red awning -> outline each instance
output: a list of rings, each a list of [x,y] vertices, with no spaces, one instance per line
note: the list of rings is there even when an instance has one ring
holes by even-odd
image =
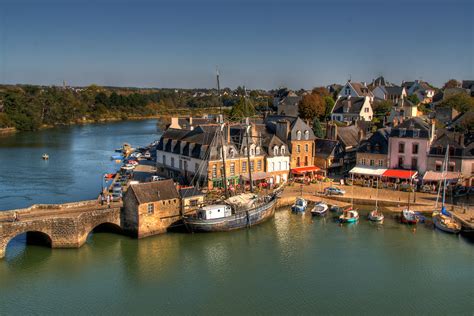
[[[295,174],[303,174],[307,172],[311,172],[318,171],[321,169],[315,166],[307,166],[305,167],[300,167],[292,169],[291,170],[292,173]]]
[[[396,178],[403,179],[412,179],[417,175],[417,171],[408,170],[396,169],[388,169],[381,175],[384,177]]]

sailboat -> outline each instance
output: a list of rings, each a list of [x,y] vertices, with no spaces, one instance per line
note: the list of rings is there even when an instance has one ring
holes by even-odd
[[[445,203],[446,185],[447,187],[446,175],[449,158],[448,154],[449,152],[449,143],[447,146],[445,157],[443,164],[443,180],[440,180],[440,184],[438,189],[438,193],[436,202],[435,209],[437,208],[441,186],[441,181],[443,181],[443,190],[441,212],[435,210],[432,215],[433,222],[435,227],[444,232],[449,233],[455,234],[460,233],[462,226],[457,220],[453,218],[451,214],[446,210]]]
[[[376,196],[375,209],[370,212],[368,216],[368,218],[370,221],[382,223],[384,219],[384,216],[382,212],[378,210],[378,201],[379,183],[379,179],[377,179],[377,187]]]
[[[224,190],[226,198],[222,203],[205,206],[197,210],[196,214],[184,216],[183,221],[188,230],[192,232],[218,232],[227,231],[249,227],[259,224],[269,219],[274,216],[277,198],[280,188],[276,189],[273,193],[263,196],[259,196],[253,193],[252,175],[251,174],[249,149],[247,150],[248,170],[251,193],[237,195],[229,198],[228,194],[224,143],[223,130],[226,123],[222,123],[220,130],[220,142],[223,170],[223,178]],[[250,148],[249,136],[250,126],[247,126],[247,148]]]
[[[342,215],[339,216],[339,221],[342,223],[353,223],[358,221],[359,219],[359,215],[358,211],[354,209],[353,200],[354,191],[353,182],[354,184],[353,173],[352,175],[352,186],[351,203],[351,207],[344,209]]]

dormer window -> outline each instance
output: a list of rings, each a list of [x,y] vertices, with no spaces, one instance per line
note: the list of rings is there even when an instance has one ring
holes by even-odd
[[[278,148],[279,150],[278,146],[274,146],[273,150],[274,154],[274,155],[278,155]]]
[[[258,145],[256,148],[256,155],[260,155],[260,148]]]
[[[230,158],[234,158],[235,157],[235,153],[234,149],[230,149],[229,152],[229,156]]]
[[[413,132],[413,136],[414,138],[418,138],[419,136],[420,130],[418,129],[414,129]]]
[[[376,152],[380,152],[380,144],[377,143],[375,146],[375,150]]]
[[[255,155],[255,149],[253,148],[250,149],[250,154],[251,156]]]
[[[282,145],[281,150],[281,154],[284,155],[286,150],[284,145],[283,147]]]
[[[351,90],[348,86],[345,90],[345,94],[346,96],[351,95]]]
[[[243,150],[244,155],[247,155],[248,151],[247,152],[247,147],[244,147]]]
[[[369,151],[370,152],[372,148],[371,144],[369,142],[367,145],[367,151]]]
[[[304,137],[306,141],[307,140],[309,139],[309,132],[307,129],[304,133]]]
[[[406,133],[406,129],[404,128],[400,128],[399,131],[399,137],[404,137]]]
[[[297,140],[301,140],[302,133],[300,132],[302,131],[297,131],[296,135],[297,133]]]

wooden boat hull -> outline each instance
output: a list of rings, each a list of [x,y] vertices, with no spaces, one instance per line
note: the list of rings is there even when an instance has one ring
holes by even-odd
[[[260,224],[266,221],[274,216],[277,198],[273,197],[268,203],[259,206],[253,209],[235,214],[231,216],[223,218],[207,220],[195,218],[196,217],[184,217],[183,221],[189,232],[223,232],[245,228]]]
[[[443,225],[442,221],[439,216],[440,215],[437,215],[433,216],[433,222],[435,227],[440,230],[444,232],[453,234],[457,234],[461,232],[461,226],[460,224],[458,228],[452,227],[448,227],[445,225]]]

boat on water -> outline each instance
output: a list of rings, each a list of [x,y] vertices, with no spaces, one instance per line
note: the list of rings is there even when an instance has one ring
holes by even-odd
[[[183,220],[186,227],[190,232],[221,232],[250,227],[261,223],[269,219],[274,215],[277,198],[275,194],[260,197],[252,193],[248,194],[243,194],[232,197],[228,199],[222,204],[209,205],[201,208],[193,215],[185,216]]]
[[[292,211],[298,213],[304,213],[307,207],[307,202],[304,198],[298,197],[295,202],[292,206]]]
[[[49,160],[49,155],[46,153],[45,152],[42,156],[42,159],[45,160]]]
[[[453,218],[452,214],[447,211],[445,206],[446,186],[447,188],[446,172],[449,160],[448,151],[449,153],[449,143],[447,146],[445,158],[443,164],[443,177],[439,182],[443,181],[443,190],[441,211],[435,210],[432,215],[433,223],[435,227],[444,232],[448,233],[457,234],[461,232],[462,226],[460,222]],[[440,193],[441,185],[438,185],[439,188],[435,208],[436,209],[437,207]]]
[[[359,220],[359,216],[358,212],[351,207],[351,208],[346,209],[344,210],[342,215],[339,216],[339,221],[342,223],[353,223],[358,221]]]
[[[379,179],[377,179],[377,188],[376,192],[375,209],[371,211],[368,215],[368,219],[373,222],[382,223],[384,219],[384,216],[382,212],[378,210],[378,201],[379,183]]]
[[[323,216],[327,214],[329,208],[327,204],[323,202],[317,202],[311,210],[311,214],[315,216]]]
[[[401,222],[405,224],[414,225],[418,223],[420,219],[416,213],[408,208],[405,209],[401,211]]]

